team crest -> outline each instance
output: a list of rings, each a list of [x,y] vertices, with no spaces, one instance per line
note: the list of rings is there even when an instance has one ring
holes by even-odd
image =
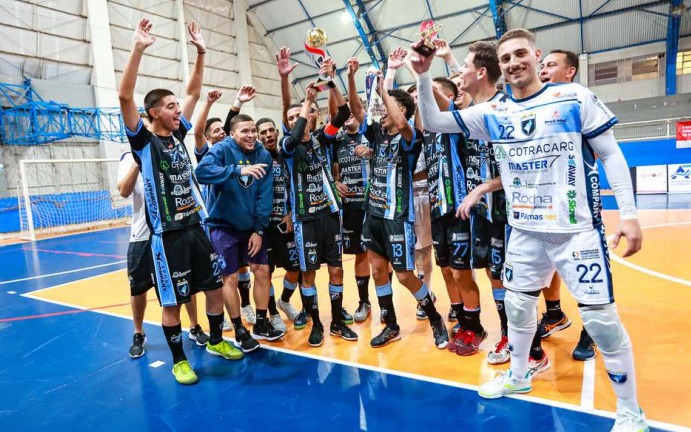
[[[315,250],[312,250],[308,251],[308,259],[311,264],[316,264],[317,260],[317,254]]]
[[[521,118],[521,129],[526,136],[530,136],[534,134],[536,129],[536,114],[529,114]]]
[[[177,283],[177,289],[179,293],[181,296],[185,296],[189,295],[189,284],[186,279],[182,281]]]
[[[506,281],[511,282],[513,279],[513,269],[511,265],[505,264],[504,269],[504,274]]]
[[[255,177],[251,176],[247,175],[248,176],[242,176],[237,179],[239,183],[242,187],[247,188],[253,183]]]
[[[344,241],[344,247],[347,249],[351,248],[350,247],[350,238],[344,238],[343,243]]]

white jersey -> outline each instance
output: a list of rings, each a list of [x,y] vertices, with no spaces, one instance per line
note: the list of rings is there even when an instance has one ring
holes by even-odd
[[[150,232],[146,220],[143,189],[143,183],[141,175],[138,176],[132,196],[133,201],[132,206],[132,221],[130,238],[130,242],[135,242],[148,240],[150,236]],[[119,163],[117,181],[120,182],[127,174],[136,163],[130,151],[123,154]]]
[[[564,84],[546,84],[537,94],[522,100],[515,100],[507,96],[500,100],[481,104],[459,111],[454,111],[454,118],[462,130],[471,138],[491,141],[495,158],[499,164],[502,182],[506,195],[508,221],[510,225],[530,231],[557,232],[580,232],[602,225],[599,179],[594,152],[587,140],[595,137],[611,128],[618,120],[590,90],[578,84]]]

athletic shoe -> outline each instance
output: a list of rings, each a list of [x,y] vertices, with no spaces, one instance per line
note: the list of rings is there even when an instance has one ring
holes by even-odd
[[[279,298],[276,301],[277,308],[281,310],[286,316],[289,321],[294,321],[300,312],[289,302],[285,302]]]
[[[542,338],[546,338],[555,333],[559,331],[563,330],[567,328],[571,325],[571,321],[562,311],[562,317],[556,320],[548,318],[547,313],[543,313],[542,319],[539,322],[538,326],[538,330]]]
[[[285,334],[287,332],[287,328],[283,320],[279,314],[275,314],[277,315],[271,315],[270,318],[270,322],[273,327],[277,330],[281,331]]]
[[[236,343],[239,347],[244,353],[248,353],[257,349],[261,346],[255,339],[253,339],[249,331],[245,327],[241,327],[236,330]]]
[[[222,357],[228,360],[239,360],[243,358],[243,353],[237,348],[226,341],[223,340],[217,344],[213,345],[210,343],[206,343],[206,351],[213,355]]]
[[[613,432],[648,432],[649,428],[645,417],[643,411],[639,409],[639,414],[625,408],[622,408],[617,410],[614,426],[611,430]]]
[[[547,354],[543,352],[543,358],[540,360],[536,360],[531,356],[529,357],[528,368],[528,375],[532,377],[534,375],[545,372],[551,368],[551,363],[548,358]]]
[[[341,309],[344,321],[343,322],[347,325],[353,324],[354,320],[353,316],[350,314],[348,312],[345,308],[346,307],[342,307]]]
[[[330,333],[331,335],[340,337],[345,340],[350,341],[358,341],[358,335],[354,332],[346,325],[344,323],[340,323],[332,322],[330,326]]]
[[[222,325],[222,331],[225,332],[232,331],[232,327],[231,322],[230,322],[224,318]]]
[[[318,347],[322,345],[324,337],[323,335],[324,331],[323,326],[319,325],[313,325],[313,326],[308,339],[308,344],[313,347]]]
[[[248,324],[249,323],[253,325],[256,324],[256,315],[251,305],[248,305],[241,308],[241,315],[245,320]]]
[[[460,323],[458,323],[452,328],[451,332],[451,336],[454,337],[461,331],[461,327]]]
[[[595,350],[596,344],[587,332],[585,328],[583,328],[580,337],[579,341],[572,354],[572,357],[576,360],[581,361],[585,361],[596,358],[596,352]]]
[[[496,344],[493,351],[488,352],[487,359],[488,364],[494,365],[501,364],[505,363],[510,361],[510,353],[508,347],[508,336],[502,336],[500,341]]]
[[[268,320],[264,319],[262,320],[258,320],[256,324],[253,326],[252,333],[252,337],[256,340],[261,340],[274,341],[284,336],[285,333],[276,329],[272,326]]]
[[[449,322],[457,322],[457,316],[455,310],[452,308],[450,308],[449,312],[447,317]]]
[[[293,321],[294,323],[294,330],[298,330],[302,329],[306,327],[308,322],[311,320],[311,317],[303,308],[298,314]]]
[[[375,348],[379,348],[384,346],[390,343],[401,339],[400,329],[393,329],[389,326],[385,326],[383,330],[376,336],[372,339],[370,343],[371,347]]]
[[[132,358],[138,358],[144,355],[145,351],[144,346],[147,341],[146,335],[143,333],[134,333],[132,344],[129,350],[129,356]]]
[[[472,331],[467,331],[462,333],[463,336],[460,339],[459,344],[456,350],[455,349],[456,354],[463,356],[469,356],[475,354],[479,351],[479,347],[482,342],[486,339],[488,335],[483,327],[482,332],[478,334]]]
[[[478,392],[479,396],[488,399],[493,399],[500,398],[508,394],[521,393],[527,393],[532,390],[531,379],[531,375],[528,374],[523,378],[514,377],[511,370],[509,370],[504,374],[500,374],[492,380],[480,386]]]
[[[196,345],[201,347],[206,345],[210,337],[204,332],[198,323],[195,327],[191,328],[188,335],[189,339],[195,341]]]
[[[369,316],[371,312],[371,304],[364,302],[359,302],[359,305],[355,312],[353,316],[355,322],[362,322],[366,320]]]
[[[184,360],[174,364],[172,372],[176,379],[179,383],[187,385],[192,384],[198,381],[197,375],[196,374],[187,360]]]
[[[435,344],[438,349],[443,349],[447,347],[449,343],[449,339],[448,332],[442,319],[440,318],[435,322],[431,322],[431,326],[433,331],[433,335]]]

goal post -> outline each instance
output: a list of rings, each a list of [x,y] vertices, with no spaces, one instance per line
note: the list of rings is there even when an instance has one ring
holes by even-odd
[[[21,192],[18,196],[18,201],[21,235],[22,239],[34,241],[39,234],[63,233],[125,223],[131,216],[131,198],[125,200],[120,196],[117,186],[117,175],[119,159],[38,159],[36,160],[20,160],[20,172]]]

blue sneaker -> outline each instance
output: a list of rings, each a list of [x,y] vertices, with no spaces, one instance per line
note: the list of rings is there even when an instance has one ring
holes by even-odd
[[[596,344],[584,328],[583,327],[580,337],[579,341],[572,354],[572,357],[576,360],[581,361],[585,361],[596,358],[596,352],[595,350]]]

